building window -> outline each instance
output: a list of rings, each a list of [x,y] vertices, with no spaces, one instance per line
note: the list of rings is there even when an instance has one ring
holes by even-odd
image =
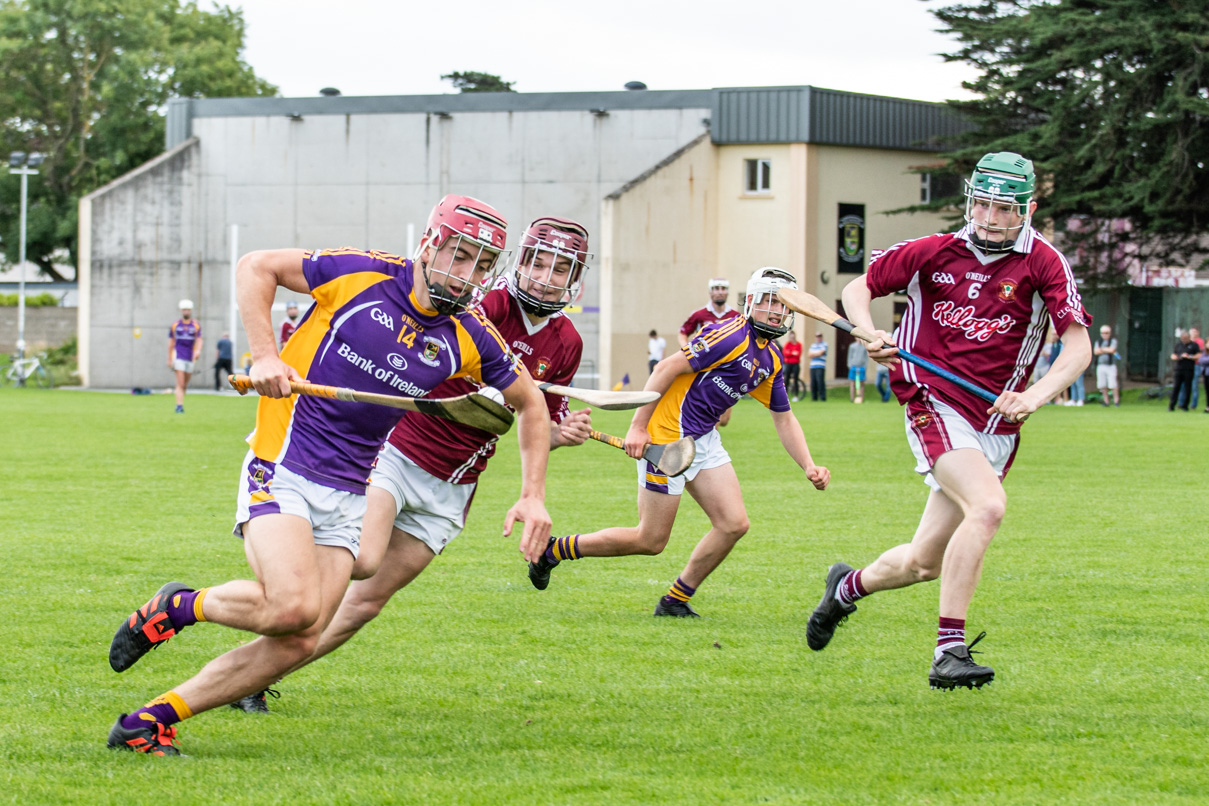
[[[771,192],[770,176],[771,172],[771,159],[747,159],[745,163],[745,192],[749,194],[765,194]]]
[[[920,204],[929,204],[933,202],[953,201],[962,194],[962,177],[944,173],[921,173],[920,178]]]

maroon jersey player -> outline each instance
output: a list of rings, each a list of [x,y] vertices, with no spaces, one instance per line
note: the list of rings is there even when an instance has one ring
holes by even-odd
[[[726,304],[730,286],[729,281],[723,278],[714,278],[709,281],[709,289],[710,301],[708,305],[693,312],[681,327],[678,335],[681,348],[687,345],[691,338],[707,325],[723,321],[740,316],[740,312]]]
[[[497,436],[414,411],[405,413],[380,452],[371,477],[361,535],[361,551],[353,573],[354,579],[308,663],[337,649],[378,614],[396,592],[411,582],[463,530],[481,472],[494,452]],[[579,295],[588,258],[588,232],[575,221],[544,216],[532,222],[525,231],[514,268],[479,303],[478,312],[495,325],[509,348],[520,358],[536,381],[569,386],[580,362],[583,339],[561,309]],[[565,396],[547,395],[551,449],[584,443],[591,428],[589,410],[569,411]],[[471,380],[455,377],[432,391],[431,397],[457,396],[478,388]],[[266,711],[263,692],[234,704],[246,711]]]
[[[740,312],[727,304],[730,284],[726,278],[712,278],[708,286],[710,301],[706,306],[693,312],[680,328],[678,335],[681,348],[687,346],[690,340],[706,326],[741,316]],[[727,426],[731,417],[731,409],[727,408],[720,416],[717,426]]]
[[[1032,163],[1015,153],[1003,152],[983,156],[966,185],[966,226],[957,232],[898,243],[872,260],[867,274],[849,283],[841,295],[851,322],[874,331],[869,301],[904,289],[909,301],[897,335],[897,345],[967,378],[973,378],[999,395],[992,406],[936,375],[895,358],[897,346],[883,330],[868,348],[872,359],[891,366],[892,389],[905,408],[907,438],[931,493],[912,542],[890,549],[862,570],[838,562],[829,569],[824,597],[807,624],[808,645],[816,651],[826,646],[839,622],[856,610],[855,600],[869,594],[940,578],[938,638],[928,679],[933,688],[980,687],[994,678],[992,667],[974,663],[965,640],[965,622],[986,551],[1004,516],[1006,499],[1002,484],[1018,448],[1021,421],[1069,385],[1090,364],[1089,316],[1084,309],[1068,262],[1031,224],[1035,179]],[[1025,389],[1051,321],[1063,344],[1060,356],[1042,380]]]

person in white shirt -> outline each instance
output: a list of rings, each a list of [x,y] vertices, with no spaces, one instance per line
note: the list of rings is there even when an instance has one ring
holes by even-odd
[[[652,329],[649,334],[648,349],[648,373],[653,372],[654,367],[663,359],[666,346],[666,342],[664,338],[659,337],[656,330]]]

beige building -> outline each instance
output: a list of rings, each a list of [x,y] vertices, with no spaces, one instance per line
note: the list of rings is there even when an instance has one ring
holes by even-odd
[[[799,286],[839,310],[842,287],[867,268],[870,250],[950,228],[941,214],[887,214],[929,198],[932,178],[918,172],[919,166],[936,162],[936,151],[917,145],[954,124],[937,105],[800,87],[742,91],[750,103],[739,120],[712,121],[711,130],[603,200],[600,247],[601,297],[601,387],[608,388],[628,374],[634,387],[645,382],[648,332],[654,328],[674,346],[678,329],[690,313],[706,304],[708,279],[723,276],[731,282],[733,307],[741,308],[742,289],[753,270],[770,265],[790,270],[798,279]],[[828,343],[828,378],[846,378],[846,351],[852,337],[798,315],[794,329],[807,345],[820,327]],[[874,301],[875,323],[887,329],[896,324],[906,298],[894,296]],[[789,96],[788,125],[752,124],[762,119],[760,105],[784,107]],[[842,118],[845,125],[820,125],[809,125],[824,110]]]

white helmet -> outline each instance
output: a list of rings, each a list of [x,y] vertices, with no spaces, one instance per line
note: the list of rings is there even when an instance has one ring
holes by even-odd
[[[182,299],[179,301],[178,308],[182,310],[187,309],[193,310],[192,309],[194,306],[192,300],[188,299]]]
[[[746,286],[744,310],[743,314],[751,326],[759,335],[769,339],[775,339],[784,335],[794,326],[794,313],[783,307],[776,297],[777,291],[783,288],[797,289],[796,280],[792,274],[782,269],[774,267],[762,267],[753,273]],[[757,309],[782,316],[780,324],[760,323],[754,319],[753,314]],[[774,312],[770,307],[775,301],[780,307]]]

